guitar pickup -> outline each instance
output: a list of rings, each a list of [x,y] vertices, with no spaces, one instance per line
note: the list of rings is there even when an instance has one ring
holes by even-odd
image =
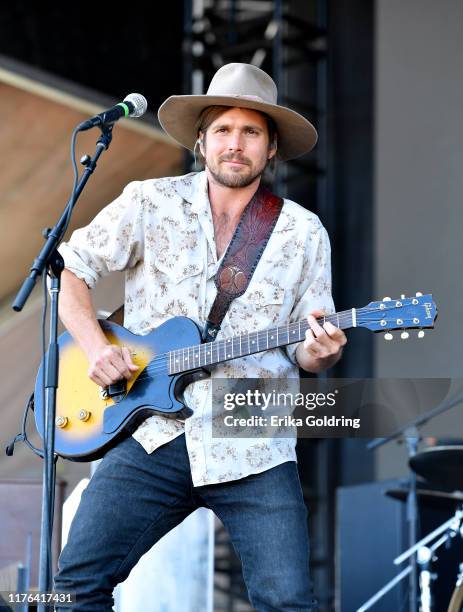
[[[120,401],[126,394],[127,389],[125,380],[121,380],[108,386],[104,388],[100,388],[100,395],[102,399],[112,399],[116,402]]]

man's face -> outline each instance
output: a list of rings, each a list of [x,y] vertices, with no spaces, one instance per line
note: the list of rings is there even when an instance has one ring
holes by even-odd
[[[225,112],[209,126],[203,140],[201,151],[206,160],[205,165],[210,174],[217,183],[227,187],[238,188],[246,187],[262,174],[268,161],[276,152],[275,148],[269,149],[269,141],[267,123],[263,115],[257,111],[240,108],[232,108]]]

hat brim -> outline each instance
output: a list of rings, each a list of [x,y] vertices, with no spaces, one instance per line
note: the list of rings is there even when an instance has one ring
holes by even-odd
[[[315,146],[318,137],[315,127],[300,114],[288,108],[273,104],[248,99],[241,96],[207,95],[181,95],[169,97],[160,107],[158,111],[158,118],[163,130],[181,145],[193,151],[197,137],[197,123],[199,115],[206,107],[214,105],[244,108],[255,110],[266,113],[275,121],[278,133],[278,157],[283,161],[299,157],[308,152]]]

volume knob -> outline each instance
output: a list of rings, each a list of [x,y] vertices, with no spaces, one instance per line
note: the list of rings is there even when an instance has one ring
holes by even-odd
[[[61,429],[66,427],[68,423],[68,418],[64,416],[59,416],[55,419],[55,423],[58,428],[62,428]]]

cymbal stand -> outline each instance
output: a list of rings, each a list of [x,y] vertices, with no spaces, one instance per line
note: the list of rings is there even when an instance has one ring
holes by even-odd
[[[431,571],[431,564],[434,559],[431,547],[422,546],[417,552],[417,562],[419,569],[420,608],[420,612],[431,612],[433,602],[431,585],[432,581],[435,577]],[[444,540],[448,539],[447,533]]]
[[[434,530],[429,534],[423,538],[413,546],[394,559],[394,564],[399,565],[404,561],[414,554],[422,547],[439,535],[448,529],[454,534],[450,536],[453,537],[460,531],[460,525],[463,519],[463,508],[458,508],[453,517]]]
[[[437,560],[435,552],[439,547],[446,543],[459,534],[463,537],[463,507],[456,511],[454,516],[423,539],[410,549],[394,560],[394,564],[398,564],[416,552],[416,556],[419,569],[420,607],[420,612],[432,612],[433,608],[432,589],[432,582],[436,577],[431,570],[432,562]],[[425,544],[443,532],[445,533],[429,547]]]
[[[432,582],[437,576],[431,572],[431,566],[432,562],[437,561],[437,556],[433,553],[441,546],[449,541],[460,533],[460,536],[463,537],[463,523],[460,518],[459,522],[453,517],[453,523],[441,537],[430,547],[422,546],[417,553],[417,559],[420,570],[420,576],[419,580],[420,588],[420,604],[421,602],[420,612],[432,612],[433,603],[431,586]]]
[[[394,560],[394,565],[399,565],[411,556],[417,554],[418,565],[420,566],[420,586],[421,596],[420,598],[421,612],[431,612],[431,596],[430,587],[432,576],[429,566],[430,562],[433,558],[435,550],[451,538],[459,534],[463,537],[463,506],[455,511],[454,516],[414,545]],[[366,602],[362,606],[358,608],[356,612],[366,612],[380,599],[405,577],[410,575],[413,566],[409,565],[376,593]],[[442,533],[444,534],[430,547],[426,547],[426,544],[431,541]]]
[[[409,565],[390,581],[384,586],[360,607],[355,612],[365,612],[368,610],[397,584],[404,578],[410,574],[412,570],[411,566]]]
[[[407,444],[408,453],[410,458],[416,453],[419,440],[418,432],[420,427],[435,417],[447,411],[460,403],[463,399],[462,389],[459,389],[455,396],[449,400],[441,402],[438,406],[430,410],[416,419],[401,427],[391,434],[384,438],[377,438],[366,445],[369,450],[374,450],[387,443],[399,438],[404,438]],[[416,558],[415,553],[420,546],[416,543],[417,519],[416,476],[413,472],[410,479],[410,488],[407,500],[407,519],[409,526],[409,542],[411,546],[409,550],[393,562],[398,565],[406,558],[410,557],[409,588],[409,612],[416,612],[417,605],[416,574]],[[445,532],[446,527],[442,528]]]

